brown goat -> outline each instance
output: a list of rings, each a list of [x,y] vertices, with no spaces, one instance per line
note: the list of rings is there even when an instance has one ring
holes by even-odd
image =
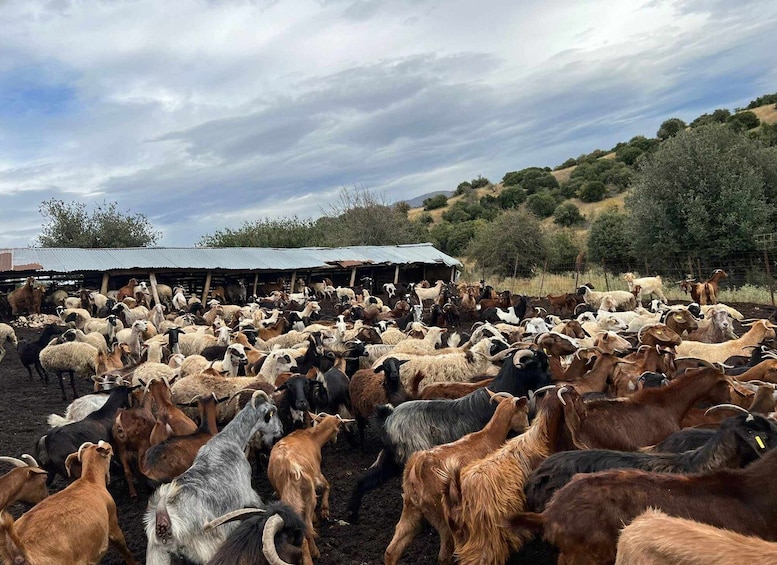
[[[551,308],[551,312],[555,314],[563,315],[565,311],[570,314],[572,314],[575,308],[579,302],[576,294],[566,293],[555,295],[549,294],[545,297],[548,299]]]
[[[0,518],[0,559],[5,563],[51,564],[56,563],[98,563],[106,552],[109,544],[119,551],[129,565],[137,563],[127,546],[123,533],[119,527],[115,503],[106,487],[112,448],[107,442],[100,441],[98,445],[87,443],[82,444],[77,453],[69,456],[67,461],[77,458],[82,466],[81,477],[61,491],[48,497],[16,521],[5,511]]]
[[[316,489],[322,489],[319,517],[325,520],[329,518],[329,502],[330,484],[321,472],[321,448],[329,441],[335,441],[341,424],[350,421],[326,414],[312,415],[314,427],[295,431],[280,440],[272,449],[269,460],[267,474],[270,482],[282,501],[288,504],[302,517],[306,524],[307,530],[303,546],[303,565],[312,565],[312,559],[318,558],[319,551],[315,542],[316,533],[313,526],[313,518],[316,506]]]
[[[450,512],[449,521],[454,537],[454,542],[459,565],[473,565],[506,563],[510,550],[517,551],[530,537],[526,535],[517,535],[503,527],[503,522],[517,510],[525,508],[524,483],[533,469],[554,452],[574,447],[574,442],[565,431],[565,420],[563,407],[556,395],[548,395],[541,403],[536,417],[525,433],[506,442],[503,446],[482,459],[469,464],[459,472],[454,471],[446,477],[450,480],[448,496]],[[582,400],[573,391],[570,397],[575,403]]]
[[[682,518],[668,516],[659,510],[649,510],[639,516],[623,529],[620,535],[617,547],[616,565],[708,565],[712,563],[719,565],[739,565],[743,563],[758,564],[777,563],[777,544],[754,536],[749,536]]]
[[[28,277],[24,285],[10,292],[7,296],[7,300],[11,308],[12,315],[15,316],[21,313],[31,313],[40,314],[40,300],[37,301],[37,308],[36,310],[34,286],[35,280],[33,277]]]
[[[448,482],[445,478],[467,464],[481,458],[494,451],[503,444],[509,432],[523,432],[528,426],[528,408],[526,398],[515,398],[505,393],[494,393],[488,391],[491,398],[500,403],[491,419],[483,429],[469,434],[453,442],[415,453],[409,459],[405,467],[403,479],[403,510],[392,540],[385,552],[384,561],[385,565],[395,565],[411,541],[420,531],[423,518],[431,523],[439,533],[441,539],[439,557],[440,563],[450,563],[453,553],[453,541],[445,510],[441,503],[448,491]],[[437,472],[445,466],[445,476]]]
[[[655,444],[681,428],[682,419],[695,403],[704,397],[714,403],[729,402],[729,388],[727,376],[715,369],[704,368],[688,372],[661,388],[646,388],[626,398],[611,400],[593,400],[586,403],[580,417],[579,441],[590,448],[635,451],[641,447]]]
[[[455,399],[463,397],[477,389],[485,387],[493,381],[493,378],[488,378],[471,383],[451,382],[447,382],[433,383],[425,387],[419,396],[418,390],[418,386],[423,378],[424,374],[420,372],[415,376],[420,378],[414,378],[411,386],[412,390],[411,394],[414,398],[423,400],[444,399]]]
[[[261,327],[257,330],[259,339],[266,341],[282,334],[288,329],[289,325],[287,319],[282,317],[281,316],[275,324],[269,327]]]
[[[633,361],[622,359],[611,354],[600,351],[596,357],[592,368],[579,378],[565,381],[565,383],[572,387],[581,395],[588,393],[597,392],[602,393],[607,391],[608,383],[617,369],[622,364],[634,364]]]
[[[134,477],[131,465],[131,459],[135,459],[138,463],[142,461],[145,453],[150,444],[150,437],[155,424],[155,421],[150,409],[150,396],[144,399],[143,406],[122,410],[117,414],[112,427],[112,435],[117,455],[123,467],[125,479],[127,483],[131,498],[138,498],[134,483]]]
[[[25,461],[11,457],[0,457],[0,462],[10,463],[16,468],[0,477],[0,511],[19,501],[31,504],[36,504],[48,496],[48,491],[46,483],[47,472],[39,467],[36,461],[30,455],[23,455]]]
[[[191,466],[200,448],[218,432],[216,420],[216,406],[218,401],[215,394],[195,398],[191,401],[198,406],[200,415],[200,426],[194,433],[171,437],[149,448],[140,462],[140,470],[149,479],[160,482],[167,482],[179,476]]]
[[[381,366],[375,369],[360,369],[351,377],[349,392],[354,416],[358,425],[362,448],[364,444],[364,432],[367,419],[374,415],[377,406],[383,404],[391,404],[395,406],[410,399],[402,384],[400,376],[400,366],[408,361],[399,361],[395,358],[390,357],[385,360]]]
[[[197,425],[180,409],[172,403],[170,389],[166,381],[162,379],[152,379],[146,386],[146,393],[152,396],[156,413],[157,421],[151,433],[150,441],[152,446],[172,436],[185,435],[193,433],[197,430]]]
[[[138,286],[138,282],[136,278],[131,278],[126,285],[120,288],[117,292],[117,302],[122,302],[126,297],[135,298],[135,287]]]
[[[544,538],[558,547],[561,552],[559,562],[569,565],[601,565],[614,563],[620,528],[651,507],[659,509],[670,515],[691,519],[746,535],[754,535],[770,541],[777,541],[777,533],[772,526],[777,520],[777,484],[772,480],[777,463],[777,450],[770,450],[760,459],[741,469],[726,469],[693,475],[662,474],[639,471],[607,471],[590,474],[579,474],[555,494],[542,514],[521,513],[512,520],[513,530],[544,530]]]

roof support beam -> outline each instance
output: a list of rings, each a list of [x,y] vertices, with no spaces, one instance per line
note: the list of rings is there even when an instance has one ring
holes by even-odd
[[[203,304],[205,304],[210,288],[212,277],[212,272],[208,270],[206,277],[203,289],[202,299],[201,300]]]
[[[151,272],[149,274],[149,279],[151,286],[152,297],[153,297],[155,304],[161,304],[158,293],[157,286],[157,282],[156,278],[155,273]]]
[[[110,276],[108,272],[103,273],[103,274],[101,286],[100,293],[104,295],[107,295]]]

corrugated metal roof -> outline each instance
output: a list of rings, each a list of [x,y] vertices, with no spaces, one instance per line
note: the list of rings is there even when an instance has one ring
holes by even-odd
[[[442,264],[449,267],[462,266],[460,262],[433,247],[431,243],[389,246],[362,246],[331,248],[112,248],[93,249],[73,248],[28,248],[0,249],[0,264],[2,272],[30,270],[61,273],[143,269],[252,270],[283,271],[324,268],[337,264],[359,265],[364,264],[383,265],[428,264]]]

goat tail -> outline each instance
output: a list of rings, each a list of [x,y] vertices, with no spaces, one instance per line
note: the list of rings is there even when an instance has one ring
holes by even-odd
[[[43,435],[37,442],[34,449],[35,453],[35,458],[43,469],[50,461],[46,447],[46,441],[47,435]]]
[[[461,505],[462,507],[461,495],[460,468],[450,466],[447,461],[443,461],[442,467],[435,470],[435,472],[441,480],[447,483],[446,496],[442,496],[443,502],[443,515],[450,529],[455,532],[462,528],[462,519]]]
[[[58,415],[58,414],[53,413],[48,416],[47,421],[48,425],[53,428],[54,427],[62,427],[73,422],[64,417]]]
[[[506,528],[513,530],[528,530],[534,533],[542,533],[545,526],[544,515],[540,513],[523,512],[515,515],[510,518],[505,525]]]
[[[16,534],[14,527],[14,520],[10,513],[3,510],[0,514],[0,542],[5,550],[1,552],[9,557],[11,563],[28,563],[29,561],[25,553],[20,540]]]

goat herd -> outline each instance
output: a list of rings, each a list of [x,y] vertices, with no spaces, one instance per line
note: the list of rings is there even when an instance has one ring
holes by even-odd
[[[260,298],[223,292],[203,304],[179,287],[149,286],[134,279],[106,296],[84,289],[61,296],[51,320],[34,339],[18,341],[13,322],[0,325],[0,362],[11,343],[31,380],[57,378],[63,399],[67,399],[66,376],[74,399],[63,415],[50,414],[48,430],[22,455],[0,459],[16,468],[0,477],[0,557],[3,563],[52,564],[98,563],[112,545],[127,563],[138,563],[122,532],[139,526],[120,522],[114,497],[152,489],[143,517],[146,563],[309,564],[328,558],[316,530],[333,521],[343,528],[356,528],[363,503],[401,474],[401,514],[383,556],[357,554],[353,562],[394,564],[419,560],[411,544],[428,523],[439,533],[439,562],[472,565],[508,563],[537,535],[558,548],[558,563],[642,565],[777,563],[777,487],[769,486],[777,468],[777,359],[774,324],[768,319],[746,319],[736,309],[716,302],[720,269],[693,294],[699,303],[667,305],[660,277],[623,276],[632,291],[599,292],[586,285],[574,293],[548,296],[550,315],[526,297],[496,292],[484,283],[384,285],[377,294],[369,279],[357,288],[333,287],[330,280],[302,282],[290,292],[279,286]],[[330,482],[321,471],[338,435],[346,437],[349,452],[363,453],[371,437],[380,437],[381,449],[373,464],[347,470],[357,476],[343,515],[330,513]],[[12,314],[39,313],[45,292],[33,278],[7,297]],[[15,520],[6,509],[18,501],[34,506]],[[58,476],[69,485],[51,495],[48,490]],[[85,380],[91,378],[93,394],[77,396]],[[107,487],[112,474],[124,479]],[[655,297],[645,310],[641,298]]]

